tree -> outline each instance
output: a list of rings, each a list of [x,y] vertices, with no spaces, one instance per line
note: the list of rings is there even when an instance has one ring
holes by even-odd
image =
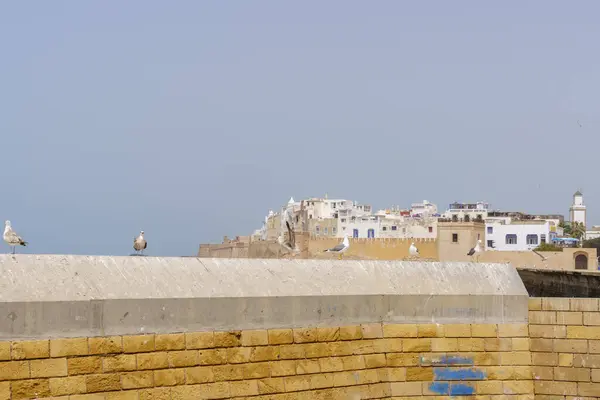
[[[598,238],[597,238],[589,240],[585,240],[582,247],[587,248],[596,248],[596,249],[599,255],[600,253],[600,237]]]
[[[585,235],[585,231],[586,229],[583,223],[579,222],[572,222],[564,223],[560,222],[559,227],[563,228],[564,236],[580,239]]]
[[[541,252],[546,251],[553,251],[562,252],[564,248],[554,245],[555,244],[543,243],[537,247],[533,250]]]

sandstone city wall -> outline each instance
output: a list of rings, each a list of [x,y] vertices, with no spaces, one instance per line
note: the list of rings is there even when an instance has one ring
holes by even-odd
[[[596,398],[600,365],[600,313],[597,299],[530,299],[515,269],[507,264],[436,263],[369,261],[210,259],[138,257],[102,257],[17,255],[0,257],[0,314],[7,317],[0,320],[0,399],[55,398],[74,400],[145,399],[402,399],[481,398],[523,399]]]

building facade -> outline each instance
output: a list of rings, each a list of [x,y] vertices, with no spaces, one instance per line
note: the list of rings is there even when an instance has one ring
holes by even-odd
[[[583,196],[581,192],[577,191],[573,196],[573,201],[571,206],[569,210],[570,214],[570,222],[576,222],[581,223],[586,227],[586,207],[583,200]]]
[[[502,221],[486,222],[485,241],[485,249],[488,251],[526,251],[534,249],[544,243],[551,243],[556,236],[556,230],[553,222],[545,220],[515,220],[508,222]]]

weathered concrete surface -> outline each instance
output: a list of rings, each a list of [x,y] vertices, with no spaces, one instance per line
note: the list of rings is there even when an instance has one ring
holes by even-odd
[[[20,338],[85,336],[220,329],[250,329],[307,326],[324,326],[376,322],[411,323],[425,322],[444,323],[521,323],[527,321],[528,307],[527,292],[516,270],[507,264],[440,263],[365,261],[226,259],[189,258],[81,256],[59,255],[0,255],[0,339]]]
[[[558,271],[525,269],[518,269],[518,272],[528,292],[531,297],[552,297],[585,298],[595,298],[600,297],[600,276],[597,272],[577,271]]]

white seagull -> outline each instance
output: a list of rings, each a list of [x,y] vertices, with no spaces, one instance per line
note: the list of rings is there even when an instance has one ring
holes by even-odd
[[[141,252],[143,255],[143,250],[147,248],[147,242],[144,237],[144,231],[142,230],[137,238],[134,238],[134,242],[133,247],[136,252]]]
[[[27,246],[28,242],[25,241],[12,230],[11,223],[8,219],[5,222],[5,228],[3,236],[4,241],[10,246],[12,247],[12,254],[15,254],[15,249],[17,245]]]
[[[340,254],[339,259],[343,259],[342,258],[343,253],[347,251],[350,246],[349,240],[347,234],[345,234],[342,243],[335,246],[335,247],[325,250],[324,252],[336,253]]]
[[[478,261],[479,253],[481,252],[481,248],[480,243],[481,245],[481,240],[478,240],[476,246],[470,249],[470,251],[466,254],[469,256],[475,256]]]
[[[412,242],[409,248],[409,253],[411,257],[419,257],[420,255],[417,247],[416,247],[414,242]]]

